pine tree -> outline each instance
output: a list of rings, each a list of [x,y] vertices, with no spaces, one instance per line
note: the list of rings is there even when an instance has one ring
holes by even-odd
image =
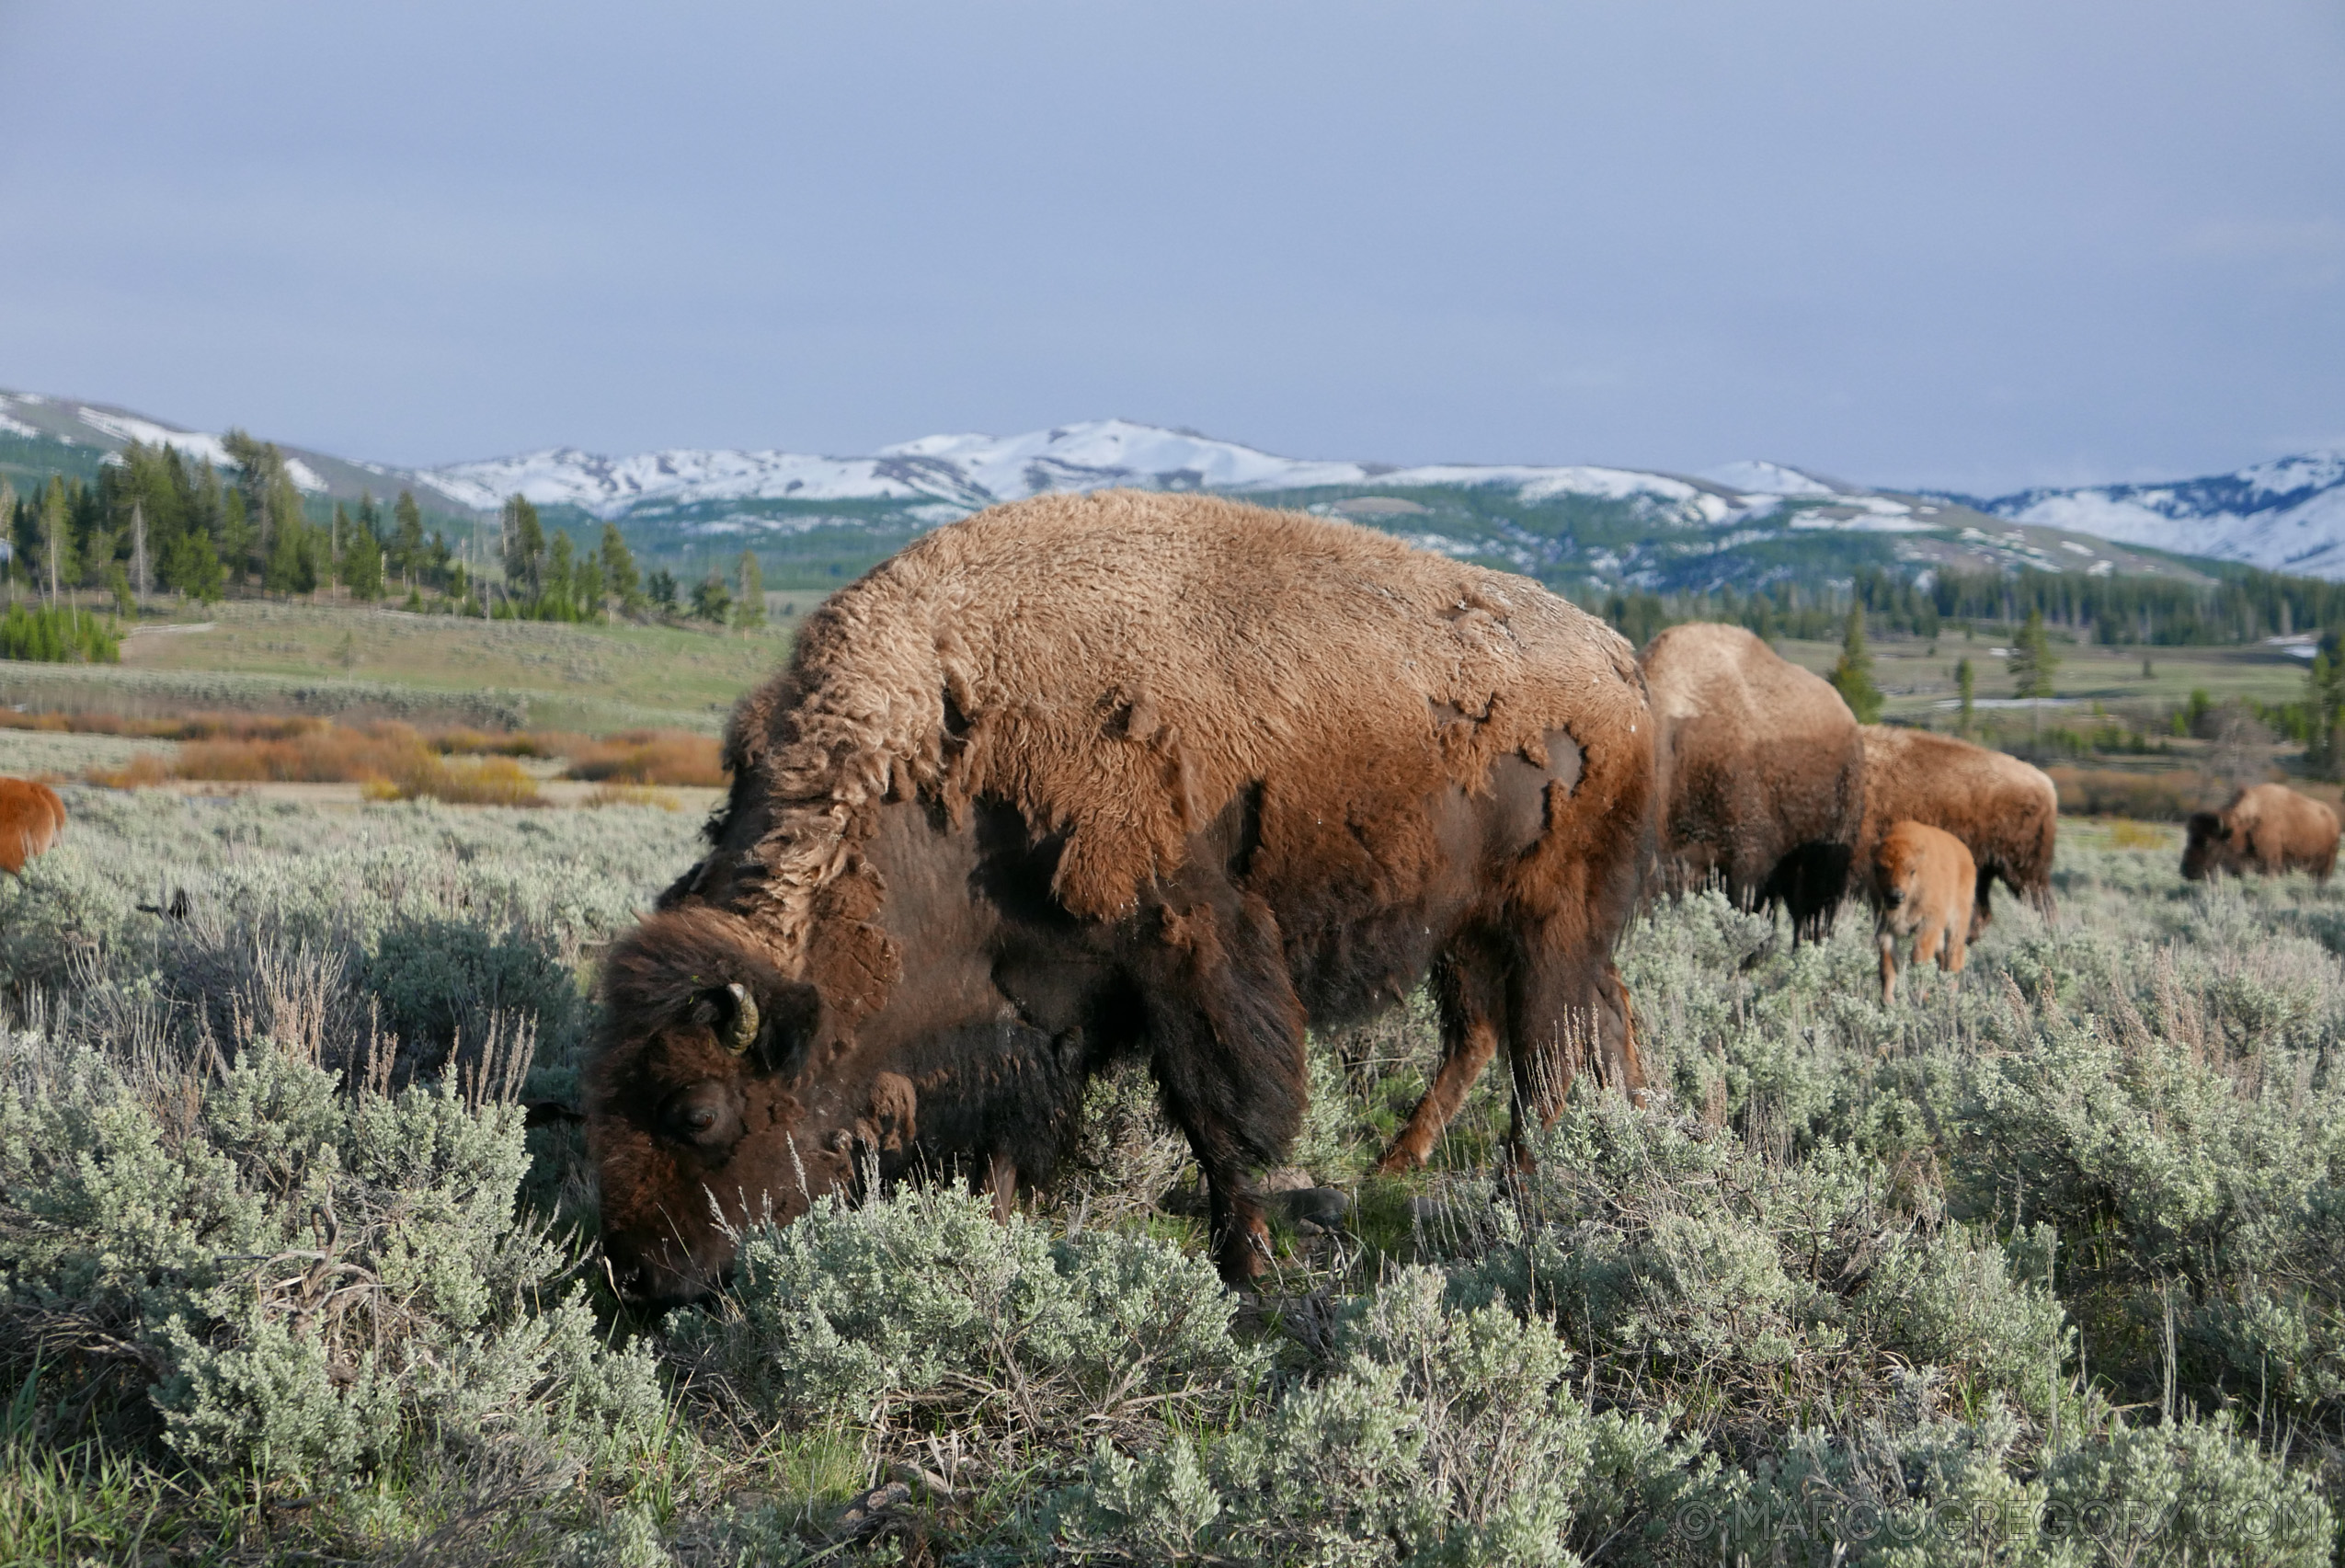
[[[342,578],[353,599],[362,602],[372,602],[383,597],[384,585],[383,555],[372,528],[362,520],[356,521],[343,553]]]
[[[40,567],[51,606],[58,604],[63,588],[74,579],[68,503],[63,479],[52,475],[41,498],[40,510]]]
[[[735,624],[743,631],[763,628],[766,620],[761,567],[753,550],[744,549],[738,566],[738,601],[734,612]]]
[[[266,591],[289,595],[308,593],[316,587],[315,564],[307,540],[308,527],[297,513],[288,515],[280,511],[269,533],[269,552],[263,565],[262,586]]]
[[[538,612],[542,619],[574,621],[578,618],[578,608],[574,601],[574,545],[566,532],[558,530],[552,534],[548,563],[545,568],[546,588]]]
[[[2310,718],[2306,761],[2316,775],[2332,779],[2345,773],[2345,647],[2340,647],[2339,632],[2325,633],[2307,675],[2306,697]]]
[[[410,491],[402,490],[394,509],[395,531],[389,553],[389,563],[393,570],[410,582],[426,568],[428,558],[420,510]]]
[[[646,580],[646,593],[652,606],[663,612],[673,611],[678,601],[679,586],[673,575],[664,568],[653,570]]]
[[[242,583],[249,579],[251,561],[257,547],[255,532],[241,488],[232,486],[225,489],[223,498],[222,527],[217,550],[226,574],[234,581]]]
[[[200,604],[217,602],[223,595],[225,572],[208,531],[192,527],[183,534],[166,561],[165,582]]]
[[[1975,673],[1970,658],[1965,657],[1959,660],[1954,671],[1960,704],[1959,733],[1967,738],[1973,728],[1974,708]]]
[[[263,571],[263,587],[271,591],[291,594],[307,594],[315,590],[320,578],[316,551],[313,546],[299,491],[280,462],[265,490],[262,532],[266,545]],[[273,457],[273,446],[267,449]]]
[[[533,605],[543,594],[546,541],[535,507],[525,498],[516,493],[506,500],[501,516],[501,544],[507,596]]]
[[[1831,675],[1830,681],[1860,724],[1871,724],[1879,718],[1884,698],[1872,679],[1872,663],[1865,644],[1863,610],[1860,605],[1852,605],[1846,619],[1841,656]]]
[[[707,576],[692,590],[692,601],[694,616],[722,625],[726,621],[731,603],[731,593],[720,572],[713,567]]]
[[[618,600],[623,612],[632,614],[641,612],[644,602],[635,562],[618,526],[612,522],[605,522],[601,537],[601,553],[603,577],[608,592]]]
[[[589,551],[582,554],[574,568],[574,598],[581,619],[600,622],[605,615],[606,583],[601,557],[598,553]]]
[[[2014,681],[2014,696],[2024,699],[2048,698],[2054,694],[2053,676],[2059,662],[2052,650],[2050,639],[2041,609],[2031,609],[2012,647],[2008,667]]]

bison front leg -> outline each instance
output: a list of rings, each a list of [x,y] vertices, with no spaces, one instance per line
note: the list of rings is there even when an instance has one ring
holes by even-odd
[[[1884,925],[1877,930],[1876,939],[1878,947],[1882,1005],[1887,1008],[1894,1003],[1897,967],[1895,958],[1896,935],[1888,926]]]
[[[1433,1082],[1413,1110],[1405,1127],[1377,1162],[1378,1172],[1393,1174],[1426,1165],[1433,1148],[1461,1105],[1464,1098],[1495,1053],[1498,1040],[1496,1026],[1487,1018],[1476,1018],[1460,1036],[1446,1040],[1444,1056]]]
[[[1281,1161],[1300,1126],[1309,1090],[1303,1011],[1289,980],[1274,916],[1258,896],[1202,900],[1183,910],[1162,910],[1161,938],[1145,947],[1136,966],[1148,1022],[1151,1066],[1170,1116],[1184,1131],[1207,1181],[1215,1257],[1225,1282],[1239,1285],[1259,1275],[1270,1261],[1269,1233],[1255,1195],[1255,1173]]]
[[[1466,948],[1447,955],[1435,971],[1433,990],[1442,1022],[1444,1052],[1434,1080],[1412,1113],[1408,1122],[1376,1166],[1380,1173],[1394,1173],[1424,1166],[1439,1139],[1462,1104],[1464,1098],[1497,1050],[1499,1033],[1496,1020],[1504,1016],[1503,967],[1491,953]]]

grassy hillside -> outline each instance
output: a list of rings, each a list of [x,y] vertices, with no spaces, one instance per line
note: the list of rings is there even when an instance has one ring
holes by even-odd
[[[23,705],[102,709],[148,716],[202,707],[320,712],[383,712],[397,716],[452,715],[471,722],[594,731],[660,726],[715,731],[737,698],[784,662],[797,617],[781,618],[758,634],[630,624],[589,625],[477,620],[395,611],[246,600],[140,623],[126,638],[120,667],[66,667],[0,662],[0,701]]]

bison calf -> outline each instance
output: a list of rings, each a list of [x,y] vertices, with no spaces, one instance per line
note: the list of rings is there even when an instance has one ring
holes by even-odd
[[[2328,806],[2273,783],[2242,790],[2220,813],[2196,812],[2187,821],[2187,841],[2181,864],[2182,875],[2191,881],[2251,870],[2269,876],[2301,868],[2324,882],[2332,871],[2339,837],[2339,818]]]
[[[2057,792],[2047,774],[2019,759],[1933,732],[1875,725],[1864,727],[1865,820],[1859,841],[1859,864],[1871,866],[1878,837],[1900,820],[1920,822],[1953,834],[1970,851],[1976,867],[1974,900],[1967,929],[1968,939],[1975,940],[1991,919],[1990,888],[1996,879],[2049,917],[2054,910],[2051,882],[2058,818]],[[1878,907],[1879,888],[1867,889]]]
[[[1914,821],[1901,821],[1892,826],[1876,845],[1870,870],[1880,906],[1876,927],[1884,1006],[1895,1000],[1896,943],[1902,937],[1913,938],[1911,962],[1917,965],[1935,958],[1943,971],[1958,976],[1964,966],[1976,873],[1973,855],[1961,841],[1946,831]]]
[[[0,870],[19,876],[25,864],[51,848],[66,823],[63,802],[52,788],[36,781],[0,777]]]

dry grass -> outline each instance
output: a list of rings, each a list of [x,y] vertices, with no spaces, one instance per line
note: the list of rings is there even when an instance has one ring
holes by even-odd
[[[134,755],[123,765],[114,768],[92,768],[85,775],[87,782],[115,790],[132,790],[154,787],[173,777],[172,765],[166,760],[151,751]]]
[[[2171,830],[2126,818],[2118,818],[2109,824],[2110,846],[2116,849],[2144,851],[2165,851],[2173,848],[2174,837]]]
[[[634,729],[601,737],[553,730],[501,731],[460,726],[425,730],[388,719],[349,725],[321,717],[204,712],[173,718],[141,718],[110,713],[24,714],[0,708],[0,728],[183,741],[181,757],[169,773],[155,773],[150,765],[90,773],[92,781],[118,788],[150,785],[168,777],[222,782],[372,783],[395,780],[420,768],[424,755],[568,760],[567,777],[591,783],[642,786],[723,787],[727,781],[717,739],[676,729]]]
[[[491,757],[467,761],[449,761],[427,752],[422,764],[393,779],[368,782],[365,792],[368,798],[387,800],[428,798],[449,804],[538,807],[546,804],[535,779],[509,757]]]
[[[582,740],[566,753],[572,759],[567,776],[585,781],[653,785],[722,787],[727,781],[715,738],[673,730],[634,730],[601,738]]]
[[[605,784],[587,795],[579,804],[589,807],[621,806],[647,806],[671,812],[683,810],[682,800],[669,790],[654,785],[628,784]]]
[[[194,780],[260,783],[371,783],[399,778],[436,760],[436,755],[408,726],[383,723],[356,728],[321,724],[283,738],[227,738],[189,741],[182,746],[173,767],[178,777]]]
[[[509,754],[451,761],[425,736],[401,723],[384,721],[352,727],[315,719],[255,720],[246,715],[226,715],[235,720],[220,734],[202,719],[177,721],[180,730],[210,731],[209,738],[186,739],[171,760],[143,754],[116,768],[89,772],[90,782],[118,789],[154,787],[172,779],[224,783],[359,784],[370,799],[433,799],[453,804],[537,806],[545,804],[535,779]]]

